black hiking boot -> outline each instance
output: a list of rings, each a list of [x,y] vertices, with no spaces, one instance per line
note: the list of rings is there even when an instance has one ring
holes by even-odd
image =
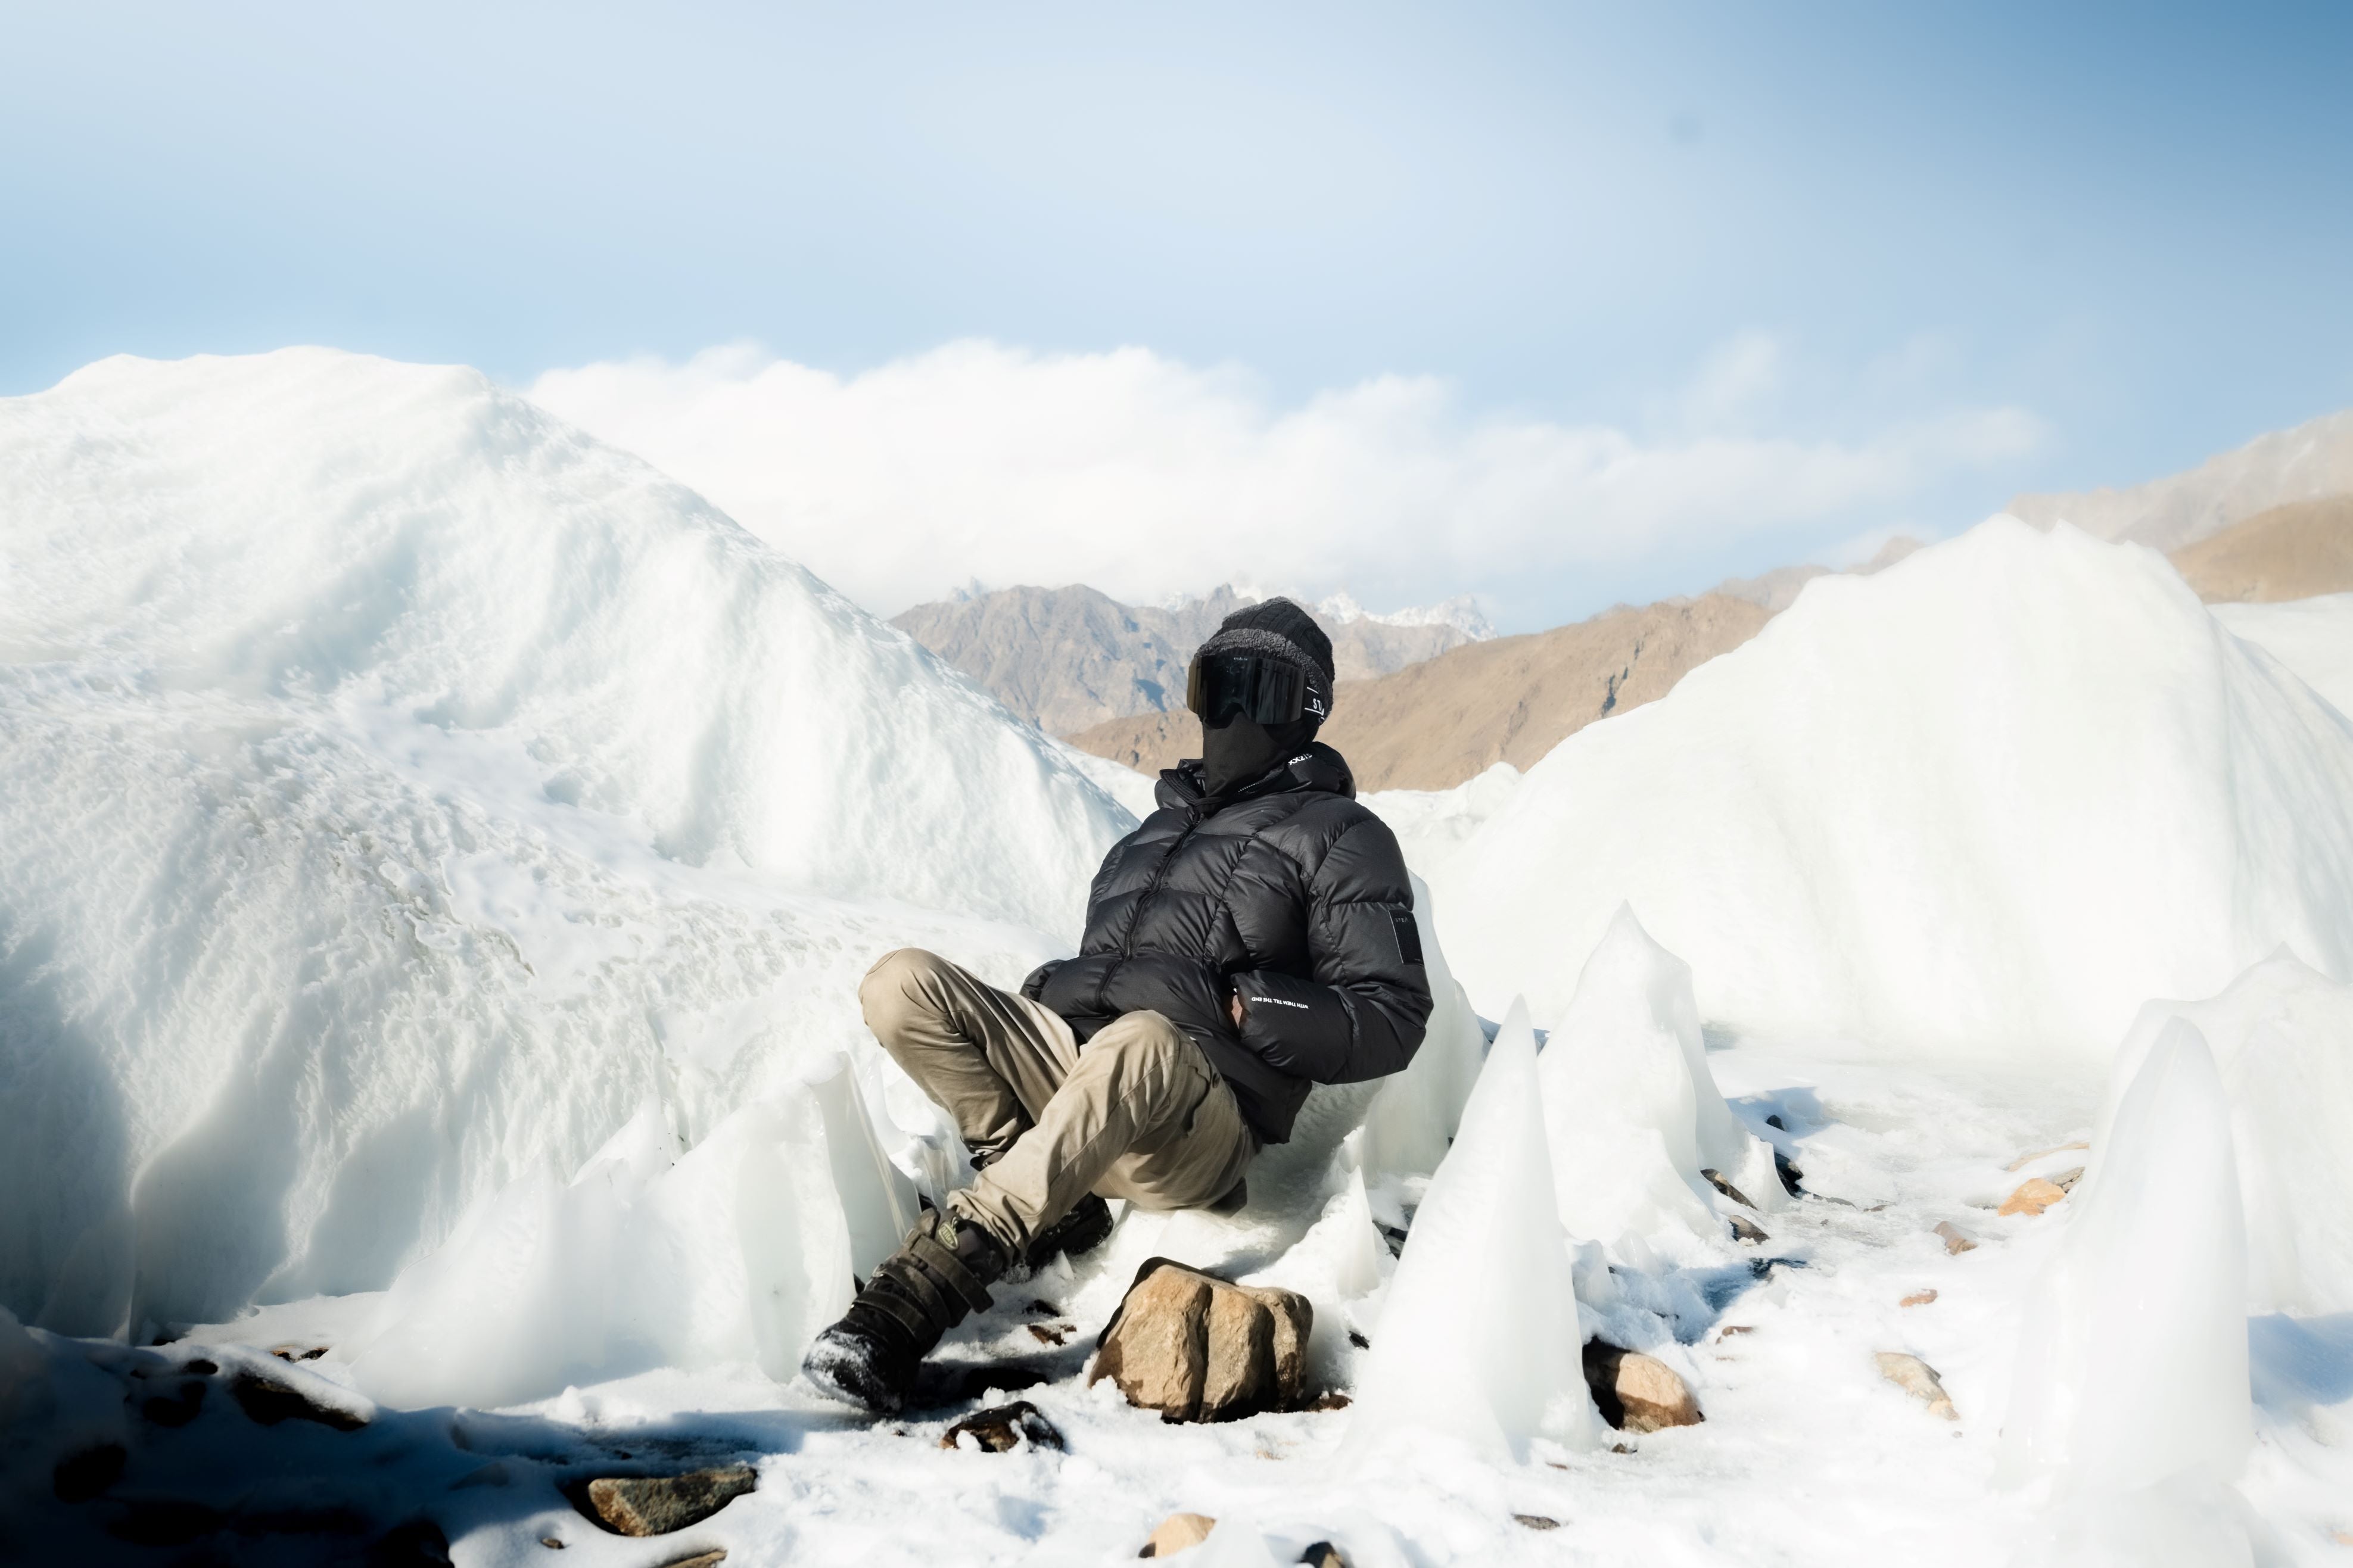
[[[1084,1195],[1066,1215],[1037,1234],[1023,1256],[1025,1266],[1033,1273],[1063,1254],[1075,1258],[1092,1250],[1108,1237],[1114,1225],[1113,1217],[1104,1198],[1091,1193]]]
[[[879,1265],[841,1321],[819,1333],[804,1358],[802,1372],[818,1389],[832,1397],[882,1414],[901,1409],[924,1357],[972,1310],[986,1310],[994,1303],[986,1288],[1004,1275],[1010,1261],[1004,1248],[980,1226],[950,1214],[927,1213],[897,1252]]]

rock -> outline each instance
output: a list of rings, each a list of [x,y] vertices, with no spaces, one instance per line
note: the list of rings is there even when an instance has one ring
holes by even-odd
[[[87,1448],[58,1462],[53,1469],[53,1491],[60,1502],[79,1503],[100,1496],[120,1480],[127,1465],[127,1450],[121,1444],[109,1442]]]
[[[2051,1182],[2063,1192],[2071,1192],[2085,1173],[2085,1167],[2077,1166],[2050,1178]]]
[[[664,1477],[618,1477],[592,1479],[585,1488],[587,1513],[612,1532],[630,1536],[649,1536],[672,1532],[710,1518],[735,1498],[756,1489],[756,1475],[750,1466],[737,1465]]]
[[[717,1548],[673,1560],[661,1565],[660,1568],[714,1568],[727,1558],[728,1553],[725,1548]]]
[[[1215,1527],[1217,1521],[1211,1517],[1191,1512],[1176,1512],[1163,1520],[1152,1531],[1137,1555],[1141,1558],[1166,1557],[1197,1545],[1207,1539]]]
[[[1934,1289],[1926,1289],[1907,1295],[1901,1300],[1899,1305],[1905,1308],[1934,1303],[1938,1298],[1938,1292]]]
[[[1659,1360],[1596,1341],[1588,1342],[1583,1351],[1585,1374],[1599,1412],[1611,1427],[1641,1433],[1700,1423],[1705,1419],[1694,1394],[1681,1377]]]
[[[1524,1527],[1538,1531],[1550,1531],[1559,1528],[1560,1521],[1547,1516],[1516,1513],[1512,1515],[1516,1522]]]
[[[1978,1243],[1966,1233],[1949,1222],[1939,1222],[1934,1228],[1934,1233],[1942,1238],[1948,1255],[1956,1256],[1975,1248]]]
[[[174,1428],[185,1426],[200,1413],[209,1384],[200,1378],[191,1378],[183,1383],[173,1394],[150,1396],[142,1403],[141,1411],[145,1420],[159,1426]]]
[[[1802,1196],[1800,1184],[1804,1172],[1793,1164],[1783,1152],[1776,1149],[1773,1156],[1777,1174],[1787,1194],[1792,1197]]]
[[[1312,1326],[1312,1307],[1293,1291],[1239,1286],[1164,1258],[1147,1259],[1099,1341],[1088,1384],[1111,1376],[1132,1405],[1160,1411],[1166,1420],[1183,1421],[1230,1419],[1265,1410],[1295,1408],[1304,1400],[1305,1349]]]
[[[1930,1413],[1949,1420],[1957,1420],[1957,1413],[1935,1370],[1925,1362],[1908,1352],[1876,1352],[1876,1363],[1883,1376],[1927,1405]]]
[[[1345,1557],[1330,1542],[1315,1542],[1303,1550],[1297,1561],[1308,1568],[1350,1568]]]
[[[2005,1169],[2010,1173],[2016,1173],[2027,1165],[2055,1153],[2076,1150],[2084,1150],[2090,1148],[2088,1142],[2079,1141],[2022,1155],[2010,1163]]]
[[[2037,1216],[2066,1196],[2066,1189],[2051,1181],[2037,1177],[2023,1182],[2000,1205],[1999,1213],[2003,1215],[2021,1214]]]
[[[366,1425],[366,1419],[353,1413],[317,1403],[302,1391],[269,1380],[248,1370],[237,1373],[229,1388],[233,1397],[248,1416],[259,1424],[273,1426],[288,1419],[301,1419],[324,1425],[339,1431],[353,1431]]]
[[[1701,1173],[1718,1192],[1742,1205],[1752,1209],[1756,1206],[1746,1195],[1714,1169],[1703,1169]]]
[[[1760,1244],[1769,1239],[1769,1235],[1744,1215],[1735,1215],[1729,1216],[1730,1226],[1736,1239],[1745,1243]]]
[[[1008,1405],[979,1411],[952,1425],[942,1436],[939,1446],[945,1450],[958,1448],[960,1437],[969,1434],[983,1450],[997,1453],[1011,1451],[1026,1439],[1033,1447],[1063,1448],[1065,1443],[1058,1429],[1029,1401],[1018,1401]]]

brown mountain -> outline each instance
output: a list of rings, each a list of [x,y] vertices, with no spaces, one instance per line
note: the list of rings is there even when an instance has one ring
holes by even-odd
[[[949,663],[979,681],[1011,711],[1050,733],[1064,734],[1124,716],[1183,710],[1186,672],[1193,651],[1227,616],[1245,603],[1230,586],[1172,608],[1125,605],[1092,588],[1075,585],[1060,588],[1016,587],[913,607],[892,621]],[[1460,619],[1404,624],[1318,608],[1318,618],[1334,644],[1335,662],[1342,679],[1367,679],[1389,673],[1471,641],[1482,631],[1465,605]]]
[[[2010,513],[2042,527],[2064,520],[2101,538],[2136,542],[2170,552],[2291,502],[2353,493],[2353,409],[2314,419],[2288,430],[2269,433],[2182,473],[2129,487],[2072,493],[2021,494],[2008,503]]]
[[[1474,642],[1377,679],[1340,682],[1324,738],[1348,757],[1361,790],[1447,788],[1502,760],[1524,770],[1583,725],[1662,697],[1688,669],[1750,638],[1770,616],[1761,605],[1713,592],[1696,599],[1620,609],[1547,632]],[[1179,710],[1113,720],[1067,737],[1078,748],[1150,773],[1198,752],[1198,721]]]
[[[2277,602],[2353,590],[2353,494],[2276,506],[2172,553],[2170,558],[2186,581],[2208,602]]]
[[[1662,698],[1691,668],[1745,642],[1823,569],[1799,566],[1727,584],[1696,599],[1618,608],[1571,626],[1468,645],[1379,679],[1341,682],[1324,737],[1347,755],[1362,789],[1442,789],[1462,783],[1499,760],[1524,770],[1583,725]],[[2353,590],[2353,495],[2274,507],[2174,552],[2169,559],[2208,602],[2282,600]],[[1150,773],[1198,752],[1198,721],[1180,710],[1107,721],[1067,737],[1079,748]],[[1880,571],[1919,548],[1915,541],[1899,538],[1857,573]]]

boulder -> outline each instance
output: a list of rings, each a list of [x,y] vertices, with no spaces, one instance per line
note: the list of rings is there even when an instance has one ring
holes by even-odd
[[[1612,1427],[1641,1433],[1700,1423],[1705,1419],[1695,1397],[1683,1379],[1659,1360],[1595,1340],[1583,1346],[1585,1376],[1599,1413]]]
[[[1137,1555],[1141,1558],[1166,1557],[1197,1545],[1207,1539],[1217,1524],[1214,1518],[1192,1512],[1176,1512],[1163,1520],[1152,1531]]]
[[[756,1489],[756,1475],[750,1466],[737,1465],[671,1476],[598,1478],[586,1483],[586,1512],[612,1532],[631,1536],[649,1536],[672,1532],[710,1518],[735,1498]]]
[[[1926,1404],[1931,1413],[1947,1420],[1957,1420],[1957,1412],[1934,1368],[1917,1357],[1906,1352],[1875,1352],[1876,1363],[1883,1376]]]
[[[1008,1405],[978,1411],[950,1426],[940,1439],[940,1447],[953,1450],[960,1446],[959,1439],[968,1434],[984,1451],[1001,1453],[1012,1450],[1026,1439],[1032,1447],[1061,1449],[1065,1445],[1059,1430],[1029,1401],[1018,1401]]]
[[[1231,1419],[1265,1410],[1294,1408],[1304,1401],[1305,1355],[1313,1311],[1305,1298],[1283,1289],[1237,1285],[1165,1258],[1147,1259],[1100,1339],[1088,1384],[1110,1376],[1133,1405],[1157,1410],[1170,1422]]]
[[[1939,1222],[1934,1228],[1934,1233],[1943,1239],[1947,1254],[1955,1256],[1975,1248],[1978,1243],[1965,1232],[1949,1222]]]
[[[2001,1205],[1999,1211],[2003,1215],[2039,1215],[2066,1196],[2067,1188],[2049,1180],[2034,1176],[2021,1184]]]

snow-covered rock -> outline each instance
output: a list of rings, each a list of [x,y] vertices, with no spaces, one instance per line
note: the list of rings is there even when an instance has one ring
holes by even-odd
[[[1837,1032],[1890,1054],[2053,1048],[2104,1055],[2147,996],[2210,994],[2284,940],[2332,977],[2353,975],[2353,726],[2278,665],[2227,633],[2154,552],[1998,518],[1874,576],[1820,578],[1752,642],[1690,674],[1666,700],[1584,729],[1545,758],[1438,880],[1451,952],[1474,1001],[1488,1006],[1525,987],[1540,1017],[1557,1015],[1569,989],[1557,955],[1588,949],[1629,900],[1661,942],[1694,965],[1702,1015],[1756,1031]]]
[[[2137,1067],[2096,1151],[2097,1169],[2078,1194],[2058,1252],[2030,1292],[2002,1434],[2002,1468],[2012,1479],[2057,1470],[2072,1489],[2126,1495],[2178,1479],[2223,1483],[2236,1475],[2253,1441],[2246,1310],[2246,1244],[2229,1104],[2212,1052],[2189,1019],[2166,1020]]]
[[[2108,1181],[2109,1148],[2121,1104],[2151,1053],[2176,1018],[2193,1025],[2211,1049],[2228,1101],[2248,1243],[2248,1310],[2318,1315],[2353,1311],[2353,987],[2339,986],[2284,951],[2250,968],[2219,994],[2204,1002],[2150,1002],[2117,1049],[2087,1182]]]
[[[568,1214],[559,1184],[649,1102],[671,1134],[699,1145],[733,1109],[790,1086],[821,1050],[876,1054],[857,1018],[855,982],[877,952],[919,942],[1007,984],[1076,932],[1089,877],[1129,818],[1033,731],[683,489],[468,372],[302,349],[243,360],[106,361],[0,409],[0,1072],[16,1115],[0,1146],[0,1185],[43,1198],[0,1205],[0,1303],[45,1326],[90,1332],[227,1317],[250,1301],[382,1288],[500,1189],[538,1180],[533,1214]],[[919,1128],[929,1112],[895,1093],[891,1109]]]
[[[1382,1308],[1371,1352],[1362,1366],[1349,1442],[1365,1446],[1402,1432],[1442,1434],[1487,1451],[1522,1452],[1538,1436],[1577,1447],[1598,1444],[1603,1431],[1581,1370],[1579,1326],[1569,1254],[1555,1205],[1537,1078],[1535,1044],[1525,1005],[1514,1004],[1479,1076],[1452,1149],[1431,1179]]]
[[[1549,1034],[1536,1065],[1560,1218],[1573,1236],[1613,1245],[1630,1234],[1672,1258],[1722,1245],[1726,1233],[1704,1171],[1714,1170],[1758,1207],[1778,1207],[1784,1200],[1769,1146],[1746,1130],[1725,1102],[1707,1065],[1689,967],[1650,938],[1630,907],[1622,907],[1580,971],[1574,994]]]

